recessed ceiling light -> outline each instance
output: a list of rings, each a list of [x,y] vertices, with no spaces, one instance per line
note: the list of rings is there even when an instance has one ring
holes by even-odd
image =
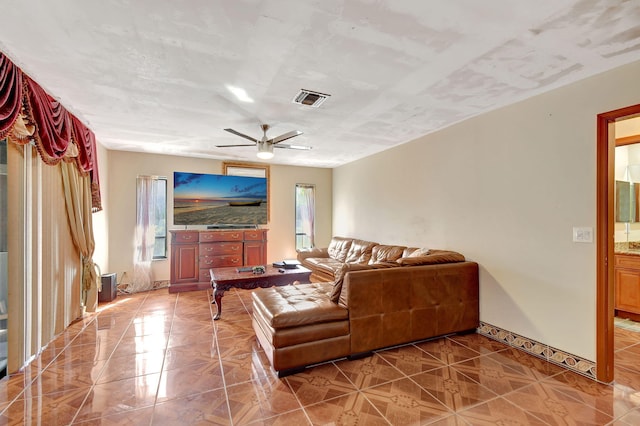
[[[247,93],[244,89],[229,85],[226,85],[226,88],[237,97],[237,99],[243,102],[252,103],[255,101],[250,97],[249,97]]]

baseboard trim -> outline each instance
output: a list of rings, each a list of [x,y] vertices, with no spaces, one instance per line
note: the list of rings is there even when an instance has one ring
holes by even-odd
[[[596,380],[596,363],[558,349],[493,325],[481,321],[477,332],[485,336],[526,352],[539,358],[563,367],[594,380]]]

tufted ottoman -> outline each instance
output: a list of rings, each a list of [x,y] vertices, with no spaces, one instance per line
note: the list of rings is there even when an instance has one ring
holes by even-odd
[[[253,305],[252,322],[257,338],[274,368],[280,377],[302,370],[304,366],[349,355],[350,351],[350,338],[348,310],[331,301],[329,297],[334,283],[323,283],[301,284],[295,283],[287,286],[257,289],[252,293]]]

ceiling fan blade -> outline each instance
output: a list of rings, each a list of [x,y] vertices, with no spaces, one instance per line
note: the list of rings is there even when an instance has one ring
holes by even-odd
[[[302,132],[297,130],[293,130],[293,131],[288,132],[274,138],[268,140],[267,142],[274,144],[274,145],[286,140],[300,135],[304,133]]]
[[[239,132],[235,130],[230,128],[227,128],[223,130],[252,141],[257,143],[258,141],[258,140],[252,137],[245,134]]]
[[[310,150],[313,148],[309,146],[296,145],[284,144],[279,144],[277,145],[273,145],[274,148],[295,149],[293,150]]]
[[[255,144],[235,144],[233,145],[216,145],[217,148],[232,147],[238,147],[249,146],[253,147],[257,145]]]

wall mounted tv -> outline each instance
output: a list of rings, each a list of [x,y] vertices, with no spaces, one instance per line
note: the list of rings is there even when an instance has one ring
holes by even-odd
[[[255,177],[178,172],[174,172],[174,188],[173,192],[174,212],[174,225],[206,225],[210,226],[247,225],[266,225],[268,208],[267,181],[266,177]]]

